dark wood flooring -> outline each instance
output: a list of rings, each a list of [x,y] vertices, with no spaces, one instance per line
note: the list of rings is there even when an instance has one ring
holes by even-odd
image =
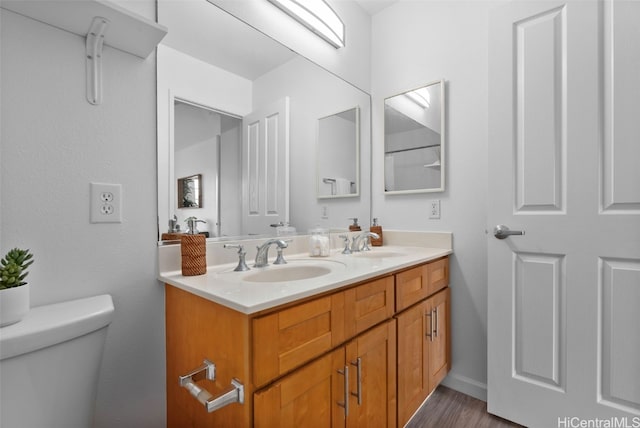
[[[418,411],[405,427],[408,428],[510,428],[522,426],[487,413],[487,407],[485,402],[440,385]]]

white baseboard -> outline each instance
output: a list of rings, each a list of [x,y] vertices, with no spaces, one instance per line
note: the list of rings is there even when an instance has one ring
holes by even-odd
[[[454,373],[449,373],[442,383],[443,385],[460,392],[486,402],[487,400],[487,385],[465,376]]]

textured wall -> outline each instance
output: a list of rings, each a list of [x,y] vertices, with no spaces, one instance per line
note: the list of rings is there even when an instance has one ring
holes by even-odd
[[[109,329],[99,382],[96,419],[97,427],[157,427],[165,424],[164,290],[156,278],[156,215],[155,54],[144,60],[108,47],[103,51],[104,100],[101,106],[92,106],[85,99],[85,42],[82,38],[2,9],[1,36],[1,126],[0,191],[2,253],[14,245],[31,248],[36,258],[30,276],[32,306],[106,293],[113,295],[116,316]],[[90,182],[120,183],[123,187],[123,222],[119,224],[89,224],[89,186]],[[136,13],[146,13],[147,18],[154,19],[154,0],[131,2]]]

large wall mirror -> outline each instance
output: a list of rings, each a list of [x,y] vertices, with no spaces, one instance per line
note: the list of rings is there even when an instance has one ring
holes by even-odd
[[[385,99],[384,108],[384,182],[386,194],[396,194],[442,192],[445,188],[445,84],[443,79],[426,85]]]
[[[198,225],[198,229],[209,234],[210,239],[238,239],[250,236],[276,234],[276,225],[287,222],[301,234],[318,225],[333,228],[346,228],[348,217],[370,218],[370,167],[371,99],[370,95],[261,33],[217,6],[205,1],[177,2],[173,0],[158,0],[158,21],[169,28],[169,32],[158,48],[158,226],[160,234],[169,232],[170,224],[178,223],[184,231],[186,218],[194,216],[207,222]],[[198,176],[201,187],[201,202],[197,204],[181,204],[179,178]],[[340,169],[321,173],[339,181],[341,187],[319,194],[317,175],[319,167],[333,160],[344,163]],[[320,140],[327,134],[350,139],[348,148]],[[316,144],[324,144],[323,159],[318,158]]]

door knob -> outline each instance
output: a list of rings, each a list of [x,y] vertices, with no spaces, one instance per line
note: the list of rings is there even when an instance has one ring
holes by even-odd
[[[494,236],[498,239],[504,239],[512,235],[524,235],[526,231],[522,231],[510,230],[507,226],[503,225],[498,225],[494,228],[493,233],[494,231]]]

